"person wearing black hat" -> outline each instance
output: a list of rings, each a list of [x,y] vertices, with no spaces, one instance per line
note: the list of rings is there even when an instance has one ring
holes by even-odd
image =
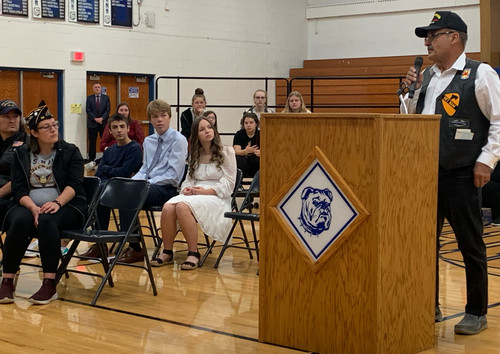
[[[415,32],[418,37],[423,38],[429,57],[435,64],[417,75],[414,67],[410,68],[404,81],[408,86],[416,82],[415,96],[411,100],[406,95],[405,100],[409,113],[434,114],[441,114],[439,162],[437,250],[439,250],[439,237],[446,217],[454,232],[464,260],[466,274],[467,300],[464,317],[455,327],[455,334],[476,334],[487,328],[488,280],[486,249],[483,239],[483,226],[481,212],[481,188],[490,180],[491,172],[500,157],[500,81],[497,73],[488,65],[467,58],[464,51],[467,38],[467,26],[457,13],[447,11],[436,11],[429,26],[415,28]],[[436,276],[436,322],[442,319],[438,301],[439,276]]]
[[[18,106],[11,100],[7,99],[0,101],[0,225],[2,225],[8,203],[11,198],[11,179],[10,172],[15,150],[20,147],[26,144],[29,138],[25,131],[25,126],[22,117],[22,113]]]
[[[35,304],[47,304],[58,298],[55,281],[55,277],[60,255],[60,234],[62,230],[77,229],[83,226],[85,212],[87,204],[83,187],[83,159],[78,148],[74,145],[59,139],[58,123],[53,117],[43,101],[26,118],[31,136],[29,146],[23,146],[16,150],[12,168],[12,194],[16,204],[8,210],[5,218],[6,236],[3,252],[3,277],[0,288],[0,303],[14,303],[14,278],[31,238],[36,235],[39,240],[40,255],[43,269],[43,283],[41,288],[28,300]]]

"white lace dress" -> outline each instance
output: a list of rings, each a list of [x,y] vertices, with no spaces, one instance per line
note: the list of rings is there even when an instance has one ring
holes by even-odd
[[[231,210],[231,196],[235,183],[237,169],[234,148],[225,146],[223,150],[224,162],[220,169],[216,167],[216,163],[200,164],[194,174],[194,178],[190,178],[189,173],[181,186],[181,191],[179,195],[170,199],[166,204],[175,204],[181,202],[186,203],[190,208],[194,216],[204,233],[218,241],[224,242],[229,232],[232,225],[232,220],[224,217],[224,213]],[[184,195],[183,190],[187,187],[194,187],[196,186],[214,189],[217,195]]]

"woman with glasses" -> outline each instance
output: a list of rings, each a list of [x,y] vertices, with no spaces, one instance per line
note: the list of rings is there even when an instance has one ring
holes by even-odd
[[[32,237],[36,236],[39,240],[39,248],[43,271],[43,282],[41,288],[28,300],[35,304],[47,304],[58,298],[55,280],[56,272],[60,257],[60,233],[64,230],[77,229],[83,226],[86,201],[83,186],[83,159],[79,150],[76,146],[59,139],[58,126],[43,100],[39,106],[31,112],[26,119],[31,136],[29,145],[16,150],[12,168],[12,193],[15,204],[8,210],[4,223],[6,234],[3,259],[3,277],[0,288],[0,303],[14,303],[14,279],[25,251]]]
[[[253,98],[254,102],[254,106],[253,106],[244,112],[245,113],[255,113],[260,120],[260,114],[263,113],[273,113],[273,111],[267,107],[267,93],[265,90],[259,89],[254,92]]]
[[[213,111],[205,111],[202,116],[208,119],[208,120],[214,129],[217,130],[217,116],[215,112]]]

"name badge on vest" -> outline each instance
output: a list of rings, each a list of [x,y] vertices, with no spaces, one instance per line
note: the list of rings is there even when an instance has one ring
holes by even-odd
[[[475,134],[471,132],[470,125],[470,121],[469,119],[461,118],[449,118],[448,121],[448,127],[452,129],[455,129],[455,140],[472,140],[474,135]]]
[[[474,133],[469,129],[457,129],[455,135],[455,140],[472,140],[474,135]]]

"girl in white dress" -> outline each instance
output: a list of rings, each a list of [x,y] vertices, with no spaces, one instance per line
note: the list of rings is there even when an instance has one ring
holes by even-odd
[[[179,223],[181,230],[188,245],[188,256],[181,266],[182,270],[191,270],[197,268],[200,258],[200,254],[197,249],[198,237],[197,222],[204,233],[216,240],[224,242],[230,230],[232,224],[230,219],[224,217],[224,213],[231,210],[231,195],[235,184],[237,171],[235,153],[232,147],[223,146],[220,141],[220,137],[207,118],[199,117],[193,122],[190,141],[189,168],[186,179],[181,186],[180,194],[166,202],[163,208],[161,216],[161,227],[163,239],[164,250],[158,257],[152,260],[151,264],[158,267],[173,263],[173,245],[177,230],[177,222]]]

